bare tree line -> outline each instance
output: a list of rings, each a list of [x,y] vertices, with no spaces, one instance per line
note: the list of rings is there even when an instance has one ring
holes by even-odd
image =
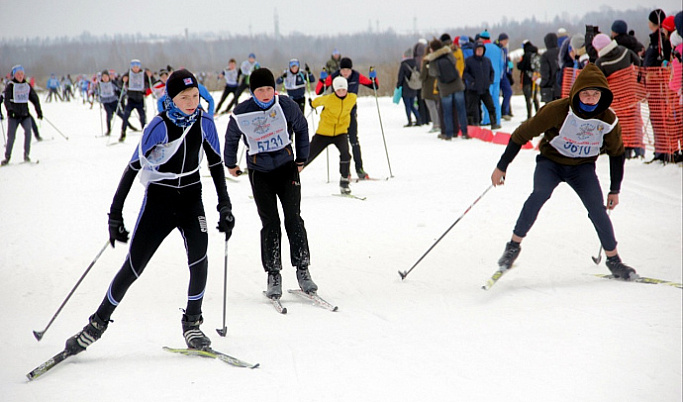
[[[421,38],[430,39],[440,36],[444,32],[397,33],[390,29],[384,32],[370,32],[331,36],[312,36],[296,33],[281,37],[269,35],[224,35],[211,33],[169,37],[133,35],[123,35],[96,37],[85,32],[77,38],[44,38],[5,40],[0,42],[0,71],[6,74],[14,64],[23,64],[28,75],[36,77],[37,85],[43,85],[50,74],[63,75],[91,74],[107,68],[125,72],[132,58],[140,59],[144,66],[155,71],[168,65],[187,68],[195,72],[206,71],[210,78],[206,83],[210,90],[222,87],[213,77],[226,66],[230,58],[235,58],[239,64],[250,53],[255,53],[260,64],[277,72],[286,68],[289,59],[296,58],[309,65],[316,77],[334,49],[339,49],[342,55],[351,57],[357,70],[367,75],[370,65],[376,66],[381,87],[380,94],[385,95],[393,91],[399,63],[404,52]],[[510,49],[519,48],[523,40],[528,39],[539,47],[543,47],[543,37],[563,26],[570,34],[585,33],[585,25],[599,26],[603,32],[609,33],[612,22],[616,19],[625,20],[641,42],[646,43],[648,33],[647,16],[650,10],[645,8],[621,11],[605,7],[598,12],[587,13],[583,18],[573,21],[567,16],[558,16],[548,23],[531,18],[520,22],[504,20],[499,24],[455,28],[444,30],[453,37],[464,35],[472,37],[487,27],[494,40],[501,31],[510,35]]]

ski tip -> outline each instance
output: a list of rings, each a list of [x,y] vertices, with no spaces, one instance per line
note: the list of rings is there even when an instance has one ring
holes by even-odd
[[[399,270],[398,272],[401,277],[402,281],[403,280],[406,278],[407,274],[407,272],[401,271]]]
[[[227,333],[227,327],[224,327],[220,329],[216,329],[217,333],[222,337],[225,337]]]
[[[252,369],[255,369],[260,367],[260,363],[257,363],[255,364],[248,368]]]
[[[42,338],[44,334],[44,331],[33,331],[34,336],[38,342],[39,341],[42,339]]]

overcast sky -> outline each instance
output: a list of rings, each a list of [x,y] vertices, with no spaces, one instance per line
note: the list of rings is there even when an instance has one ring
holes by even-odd
[[[359,0],[324,1],[226,0],[209,1],[151,0],[128,1],[120,0],[67,0],[59,1],[37,0],[0,0],[0,39],[35,37],[77,36],[87,30],[91,35],[150,33],[166,35],[183,34],[186,28],[191,32],[229,32],[233,34],[273,34],[276,9],[281,34],[286,35],[296,31],[311,35],[335,34],[392,28],[397,32],[440,32],[443,28],[493,24],[501,21],[504,16],[511,20],[521,21],[534,15],[539,20],[551,20],[557,15],[581,16],[590,11],[598,11],[603,5],[623,9],[634,9],[642,6],[650,9],[661,8],[668,12],[681,9],[681,0],[646,1],[632,0],[607,1],[603,0],[517,0],[419,1],[395,0],[391,1]],[[429,4],[419,7],[415,4]]]

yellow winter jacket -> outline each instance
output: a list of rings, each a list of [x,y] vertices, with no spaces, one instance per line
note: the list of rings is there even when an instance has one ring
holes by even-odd
[[[356,103],[357,95],[353,93],[347,93],[346,97],[341,99],[334,93],[326,95],[315,98],[312,102],[313,107],[323,106],[324,108],[320,115],[320,122],[316,131],[316,134],[328,136],[335,136],[347,133],[351,120],[351,111]]]
[[[464,55],[462,49],[458,47],[453,52],[456,62],[456,68],[462,78],[463,74],[465,67],[465,60]]]

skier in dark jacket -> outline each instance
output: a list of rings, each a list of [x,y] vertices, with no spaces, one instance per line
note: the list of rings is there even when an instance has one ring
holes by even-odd
[[[126,130],[131,114],[134,109],[138,112],[142,129],[144,129],[146,122],[146,116],[144,102],[145,93],[150,87],[149,82],[144,71],[141,66],[141,62],[137,59],[132,59],[130,65],[130,70],[122,75],[123,89],[127,100],[124,112],[123,122],[121,134],[119,141],[123,142],[126,137]]]
[[[26,82],[24,69],[21,65],[17,65],[12,68],[12,79],[7,85],[4,90],[4,98],[3,102],[7,111],[8,123],[7,142],[5,150],[5,157],[1,164],[6,166],[10,161],[17,130],[20,125],[24,130],[24,161],[30,162],[32,119],[29,112],[28,102],[33,103],[38,119],[43,119],[42,110],[38,96],[32,87]]]
[[[125,229],[122,213],[125,200],[138,173],[141,181],[146,187],[145,199],[134,229],[128,254],[123,265],[112,281],[104,299],[83,330],[67,340],[65,349],[73,354],[80,353],[100,338],[108,326],[112,314],[130,287],[141,274],[164,239],[177,227],[184,239],[190,275],[187,297],[187,305],[181,320],[183,335],[188,347],[194,349],[208,349],[211,341],[199,328],[203,321],[201,309],[207,280],[208,262],[207,258],[208,236],[207,225],[202,198],[202,188],[200,173],[201,152],[205,153],[218,197],[218,210],[220,214],[218,229],[229,238],[234,224],[230,200],[226,187],[218,137],[213,119],[199,108],[198,81],[188,70],[177,70],[172,73],[167,82],[166,91],[168,95],[165,111],[154,117],[142,136],[141,140],[123,174],[110,209],[109,218],[110,245],[114,246],[116,241],[127,242],[129,232]]]
[[[624,147],[618,118],[610,108],[613,96],[605,76],[594,64],[588,64],[580,73],[571,89],[569,97],[548,103],[532,118],[521,124],[514,132],[491,177],[493,186],[502,185],[509,165],[526,142],[539,135],[544,135],[539,144],[540,155],[536,157],[533,191],[525,203],[513,231],[512,237],[498,263],[501,271],[509,270],[521,251],[520,244],[534,224],[540,210],[561,182],[566,182],[577,194],[586,208],[607,256],[606,265],[614,276],[628,280],[638,277],[634,269],[622,263],[617,251],[617,243],[607,210],[615,209],[619,202],[619,194],[624,171]],[[595,169],[595,163],[601,152],[606,152],[609,157],[611,183],[606,205]]]
[[[285,228],[289,240],[291,264],[296,267],[297,280],[302,290],[307,293],[315,293],[318,288],[311,278],[309,270],[310,256],[307,234],[300,211],[301,191],[300,173],[309,155],[310,147],[307,122],[298,105],[289,97],[275,94],[275,80],[270,70],[264,67],[252,72],[249,85],[253,96],[235,107],[226,131],[224,152],[225,164],[232,176],[237,176],[242,173],[237,163],[237,151],[241,138],[247,147],[247,166],[254,199],[262,225],[260,236],[262,266],[267,274],[267,285],[266,296],[277,300],[282,296],[281,225],[277,204],[279,198],[283,211]]]
[[[546,51],[541,57],[540,76],[541,74],[541,101],[546,103],[561,98],[561,88],[557,79],[557,74],[559,70],[558,60],[559,52],[559,48],[557,44],[557,35],[554,33],[548,33],[544,38],[544,42],[546,46]]]
[[[315,82],[315,77],[311,72],[309,66],[305,65],[304,71],[301,71],[300,61],[296,58],[289,60],[289,68],[283,72],[283,74],[276,79],[276,85],[282,85],[283,83],[288,96],[299,105],[301,112],[304,113],[305,109],[306,100],[305,96],[307,91],[310,87],[310,83]]]

